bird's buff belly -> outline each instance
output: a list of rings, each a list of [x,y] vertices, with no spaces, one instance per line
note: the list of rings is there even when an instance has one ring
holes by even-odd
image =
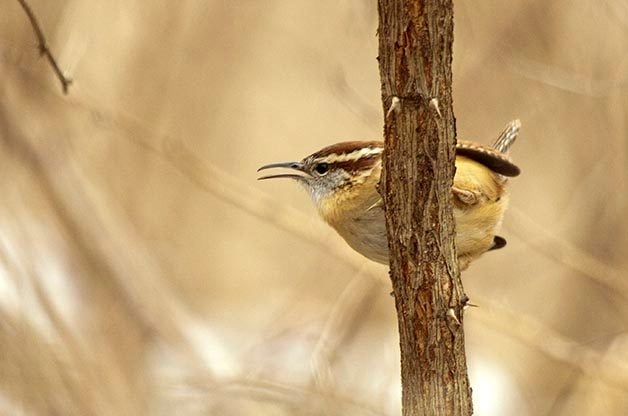
[[[382,209],[372,215],[357,217],[341,225],[331,224],[352,248],[366,257],[376,262],[387,265],[389,261],[387,235],[384,216]],[[497,222],[479,222],[471,212],[454,209],[454,214],[457,230],[467,230],[463,233],[456,233],[456,243],[459,257],[477,257],[492,247],[495,234],[499,225]]]

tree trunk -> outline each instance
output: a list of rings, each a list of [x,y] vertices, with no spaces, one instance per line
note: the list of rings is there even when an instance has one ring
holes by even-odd
[[[452,83],[451,67],[453,34],[453,0],[379,0],[379,54],[383,104],[386,117],[384,166],[381,188],[385,208],[390,252],[390,271],[398,317],[400,338],[403,415],[472,415],[471,393],[467,375],[462,322],[463,307],[467,299],[463,291],[457,261],[451,190],[455,168],[455,122],[452,107],[451,87]]]

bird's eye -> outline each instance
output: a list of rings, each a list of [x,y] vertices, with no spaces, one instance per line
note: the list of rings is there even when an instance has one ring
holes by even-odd
[[[319,175],[323,175],[327,173],[329,170],[329,165],[326,163],[322,162],[317,164],[314,169]]]

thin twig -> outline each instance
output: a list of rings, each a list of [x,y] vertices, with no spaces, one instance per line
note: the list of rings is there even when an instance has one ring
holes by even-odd
[[[331,311],[312,353],[310,362],[315,384],[319,390],[325,391],[334,389],[333,367],[339,351],[350,341],[357,331],[360,325],[364,323],[364,318],[370,309],[375,294],[383,282],[377,279],[367,277],[361,269],[346,286],[332,307]]]
[[[473,311],[473,316],[503,334],[508,335],[540,351],[549,357],[572,366],[593,379],[602,381],[609,386],[619,389],[625,392],[628,391],[628,364],[620,358],[608,356],[604,356],[596,351],[563,335],[542,323],[530,317],[512,310],[496,301],[475,297],[482,306]]]
[[[62,85],[63,94],[67,94],[69,87],[72,83],[72,79],[65,76],[59,66],[54,56],[48,46],[47,41],[36,17],[32,9],[26,1],[27,0],[17,0],[20,4],[25,12],[30,22],[37,39],[40,56],[45,56]]]
[[[628,287],[622,271],[602,261],[569,241],[554,234],[538,223],[522,210],[512,206],[509,211],[509,216],[515,225],[511,229],[514,234],[521,238],[525,245],[531,247],[543,255],[571,269],[576,271],[609,289],[626,300],[628,299]],[[535,236],[542,238],[535,241]]]
[[[249,379],[235,379],[216,385],[210,378],[209,382],[202,376],[193,376],[185,380],[185,384],[201,392],[204,398],[220,395],[234,397],[250,397],[257,401],[266,401],[289,404],[296,407],[301,406],[304,401],[309,405],[301,408],[299,414],[322,414],[315,409],[331,402],[334,412],[327,411],[323,414],[349,414],[375,416],[383,416],[387,413],[370,404],[352,396],[344,394],[338,390],[334,391],[321,392],[315,389],[275,381],[261,378],[253,380]]]

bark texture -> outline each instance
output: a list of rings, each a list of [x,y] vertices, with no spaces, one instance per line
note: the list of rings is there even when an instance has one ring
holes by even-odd
[[[452,80],[453,0],[379,0],[379,54],[383,104],[386,116],[384,170],[381,182],[381,190],[385,205],[390,254],[390,270],[398,316],[401,354],[403,415],[472,415],[471,393],[467,374],[462,321],[463,307],[467,299],[463,291],[457,260],[451,190],[455,168],[455,120],[453,115],[451,90]]]

